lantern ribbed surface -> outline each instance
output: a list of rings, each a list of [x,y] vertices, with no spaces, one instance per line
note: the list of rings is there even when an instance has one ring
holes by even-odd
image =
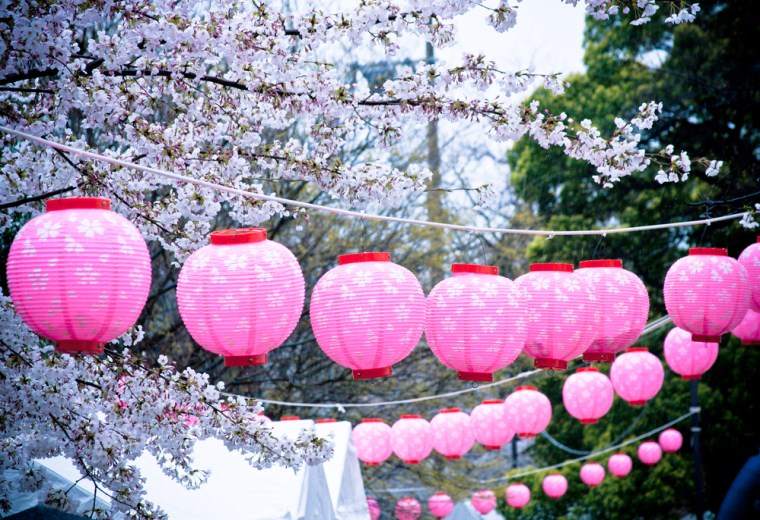
[[[731,331],[732,334],[741,340],[742,345],[749,346],[760,346],[760,314],[751,309],[746,313],[744,318],[740,324]]]
[[[610,410],[613,402],[614,394],[612,385],[608,377],[595,368],[585,367],[579,369],[565,380],[562,392],[564,406],[569,413],[583,424],[590,424],[595,423]]]
[[[474,408],[470,414],[472,430],[476,440],[488,450],[498,450],[505,444],[511,440],[514,435],[514,431],[510,426],[506,418],[504,408],[504,402],[501,400],[486,400]]]
[[[442,492],[437,492],[428,499],[428,507],[432,516],[439,519],[446,517],[453,511],[455,505],[453,499],[448,495]]]
[[[649,297],[643,282],[633,273],[623,268],[621,260],[591,260],[580,262],[580,267],[574,274],[585,279],[589,284],[599,303],[599,316],[595,338],[583,355],[584,361],[610,362],[614,360],[616,353],[628,348],[636,342],[646,325],[649,309]]]
[[[575,275],[571,264],[532,264],[528,273],[516,279],[516,284],[523,292],[528,313],[528,332],[523,352],[534,359],[534,366],[539,368],[566,370],[568,361],[583,354],[595,338],[600,305],[585,278]]]
[[[366,464],[370,466],[375,466],[379,465],[390,457],[394,451],[391,442],[391,427],[385,423],[381,419],[373,418],[364,419],[364,420],[353,428],[352,435],[352,439],[357,451],[357,457]]]
[[[694,341],[711,342],[719,342],[722,335],[736,327],[741,321],[749,307],[750,291],[746,269],[735,259],[728,257],[726,249],[712,248],[691,248],[688,256],[681,258],[672,265],[666,276],[664,286],[664,300],[669,315],[676,326],[690,332]]]
[[[391,434],[391,441],[394,453],[404,462],[408,464],[417,464],[431,454],[433,445],[432,436],[432,429],[429,422],[417,415],[402,415],[400,419],[393,424]]]
[[[719,344],[714,342],[693,342],[691,333],[677,327],[668,333],[664,341],[664,356],[668,366],[685,380],[698,380],[708,370],[712,367],[718,356]]]
[[[56,342],[56,349],[61,352],[98,354],[103,352],[103,345],[125,333],[137,320],[148,296],[151,282],[151,262],[145,241],[137,228],[125,218],[110,211],[110,201],[98,198],[68,198],[47,201],[47,212],[29,221],[19,230],[10,248],[7,265],[8,287],[16,310],[25,323],[37,334]]]
[[[558,473],[554,474],[550,474],[545,477],[542,482],[542,489],[547,496],[553,499],[559,499],[566,494],[568,487],[568,480],[561,474]]]
[[[304,278],[297,259],[284,245],[266,239],[266,230],[259,228],[243,228],[217,231],[211,234],[210,244],[194,252],[183,265],[178,278],[177,298],[180,315],[193,339],[204,349],[224,357],[225,366],[261,365],[267,363],[267,353],[280,346],[292,332],[300,319],[304,304],[305,288]]]
[[[638,406],[644,405],[658,393],[664,380],[664,371],[661,361],[644,347],[634,347],[617,357],[610,370],[610,378],[614,389],[617,394],[631,405]]]
[[[504,368],[513,362],[522,350],[527,334],[526,313],[520,292],[512,281],[500,276],[496,267],[472,264],[454,264],[452,268],[453,276],[436,285],[428,296],[427,303],[426,336],[428,344],[435,355],[444,365],[458,372],[458,380],[489,382],[493,380],[493,373]]]
[[[472,448],[475,440],[471,426],[471,420],[469,415],[456,408],[441,410],[430,422],[432,433],[433,447],[436,451],[450,460],[455,460],[460,458]]]
[[[747,279],[750,290],[750,309],[756,312],[760,312],[760,236],[758,236],[756,243],[751,245],[744,249],[738,259],[739,263],[744,267],[747,273]]]
[[[514,392],[507,397],[504,404],[504,411],[507,424],[522,438],[532,438],[545,430],[551,420],[552,412],[552,406],[548,398],[534,387],[528,386],[521,386],[516,388]]]
[[[398,520],[417,520],[421,514],[421,506],[419,502],[412,497],[404,497],[398,501],[395,508],[396,516]]]
[[[580,473],[580,477],[583,482],[590,487],[598,486],[604,479],[606,473],[604,467],[598,463],[586,463],[581,468]]]
[[[474,509],[483,515],[490,513],[496,506],[497,501],[494,492],[491,490],[485,489],[474,492],[471,498],[471,503]]]
[[[378,520],[381,515],[381,510],[375,498],[371,497],[367,497],[367,502],[370,518],[370,520]]]
[[[659,436],[658,441],[662,450],[668,453],[676,453],[681,447],[683,443],[683,436],[677,429],[670,428],[661,432]]]
[[[656,464],[661,460],[662,454],[662,448],[657,442],[651,441],[646,441],[639,445],[637,452],[639,460],[643,463],[650,466]]]
[[[632,468],[632,458],[626,454],[621,453],[617,453],[608,458],[608,468],[613,475],[619,478],[624,477],[629,474]]]
[[[407,357],[417,344],[423,332],[425,319],[425,298],[420,283],[410,271],[391,262],[389,253],[359,253],[339,256],[339,265],[322,276],[316,285],[312,294],[310,311],[313,330],[320,348],[335,362],[352,370],[354,379],[365,379],[392,375],[392,365]]]
[[[505,490],[505,497],[508,505],[516,509],[521,509],[530,502],[531,494],[530,490],[525,484],[520,483],[509,484]]]

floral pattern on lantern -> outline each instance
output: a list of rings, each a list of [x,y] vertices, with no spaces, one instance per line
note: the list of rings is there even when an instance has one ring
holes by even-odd
[[[552,412],[552,406],[548,398],[534,387],[530,386],[521,386],[516,388],[514,392],[508,396],[504,403],[504,412],[507,423],[521,438],[532,438],[545,430],[551,420]]]
[[[433,445],[432,436],[432,429],[430,423],[422,418],[418,415],[402,415],[400,419],[393,424],[391,432],[391,443],[393,448],[393,452],[403,461],[407,464],[416,464],[426,458],[431,453]]]
[[[521,483],[514,483],[506,487],[505,496],[508,505],[516,509],[521,509],[530,502],[531,494],[530,489],[525,485]]]
[[[398,520],[417,520],[421,514],[421,506],[419,502],[412,497],[405,497],[398,501],[395,508],[396,515]]]
[[[450,496],[442,492],[437,492],[428,499],[428,507],[432,516],[436,518],[441,519],[451,514],[454,508],[454,501]]]
[[[651,466],[659,462],[662,456],[662,448],[657,442],[651,441],[647,441],[640,444],[637,451],[638,457],[643,464]]]
[[[542,489],[547,496],[553,499],[559,499],[566,494],[568,487],[568,482],[564,475],[558,473],[547,475],[542,482]]]
[[[598,486],[603,480],[606,474],[603,466],[598,463],[585,463],[580,470],[580,477],[583,482],[590,487]]]
[[[471,426],[471,419],[468,415],[457,408],[452,408],[448,409],[442,409],[430,422],[432,430],[432,437],[433,447],[436,451],[450,460],[455,460],[460,458],[470,450],[475,440]]]
[[[736,260],[727,256],[727,250],[718,248],[691,248],[688,256],[681,258],[672,265],[666,276],[664,286],[664,300],[669,315],[676,326],[690,332],[694,341],[709,342],[720,342],[721,336],[736,327],[741,321],[749,308],[750,292],[746,268]]]
[[[739,263],[744,267],[747,273],[747,279],[750,289],[750,300],[749,305],[751,310],[760,313],[760,236],[757,236],[757,243],[751,245],[744,249],[738,259]]]
[[[367,502],[370,518],[370,520],[378,520],[381,515],[381,510],[375,498],[371,497],[367,497]]]
[[[389,458],[393,452],[393,448],[391,442],[391,427],[378,418],[367,418],[353,428],[352,435],[352,439],[357,451],[357,457],[368,466],[377,466]]]
[[[583,424],[597,423],[599,418],[606,414],[612,406],[614,395],[613,387],[608,377],[595,368],[589,367],[580,368],[565,380],[562,393],[563,397],[563,402],[568,413],[577,419]]]
[[[352,370],[354,379],[365,379],[392,375],[392,365],[407,357],[417,344],[423,332],[425,320],[425,298],[420,283],[410,271],[390,261],[390,253],[373,252],[343,255],[339,257],[339,265],[329,271],[319,279],[313,291],[310,308],[313,331],[320,347],[333,361]]]
[[[747,346],[760,346],[760,312],[749,309],[741,323],[731,331],[733,335],[741,340],[741,344]]]
[[[471,503],[474,509],[483,515],[490,513],[496,506],[497,501],[495,495],[492,490],[484,490],[476,491],[471,498]]]
[[[667,335],[664,342],[664,356],[668,366],[685,380],[699,380],[701,375],[711,368],[718,356],[719,344],[714,342],[693,342],[691,333],[677,327],[671,330]]]
[[[16,310],[25,323],[37,334],[54,341],[59,352],[101,354],[104,344],[120,336],[136,322],[146,302],[151,283],[151,262],[145,241],[137,228],[121,215],[110,212],[110,200],[98,198],[69,198],[47,200],[45,213],[27,222],[16,235],[10,249],[7,265],[8,287]]]
[[[515,284],[507,278],[498,276],[498,267],[472,264],[452,264],[453,277],[442,281],[433,288],[427,300],[426,339],[433,353],[446,366],[457,371],[459,380],[487,382],[493,380],[493,373],[504,368],[513,362],[521,352],[526,338],[526,313],[520,292]]]
[[[613,475],[619,478],[624,477],[629,474],[632,468],[632,458],[626,454],[621,453],[617,453],[608,458],[608,468]]]
[[[677,429],[670,428],[661,432],[659,436],[658,441],[662,450],[668,453],[676,453],[681,447],[683,443],[683,436]]]
[[[643,406],[658,393],[662,385],[664,377],[664,372],[661,361],[644,347],[635,347],[627,350],[623,355],[617,357],[611,368],[610,377],[613,386],[617,394],[631,405],[636,406]]]
[[[506,418],[504,408],[504,401],[500,400],[485,400],[473,409],[470,416],[472,429],[475,439],[488,450],[498,450],[505,444],[511,440],[514,435],[514,431],[510,426]]]

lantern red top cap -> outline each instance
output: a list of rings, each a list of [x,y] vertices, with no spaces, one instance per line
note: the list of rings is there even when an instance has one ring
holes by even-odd
[[[338,258],[338,264],[342,265],[361,262],[386,262],[390,261],[390,252],[362,252],[360,253],[356,253],[341,255]]]
[[[422,417],[419,415],[410,414],[408,415],[401,415],[400,419],[419,419]]]
[[[281,417],[280,421],[296,421],[300,420],[300,417],[298,416],[284,416],[282,417]]]
[[[368,423],[380,423],[384,422],[382,419],[378,418],[366,418],[361,422]]]
[[[515,388],[515,391],[528,390],[537,391],[537,388],[533,386],[517,386],[519,387]]]
[[[756,242],[759,243],[760,243],[760,236],[758,236]]]
[[[580,268],[599,268],[603,267],[614,268],[622,268],[622,259],[601,259],[599,260],[591,260],[581,261],[579,265]]]
[[[503,404],[504,401],[502,400],[485,400],[481,403],[484,404]]]
[[[440,413],[456,413],[461,412],[461,409],[457,408],[449,408],[445,409],[442,409],[441,408]]]
[[[321,418],[323,419],[318,419],[314,422],[318,424],[327,423],[332,423],[336,422],[336,419],[334,418]]]
[[[724,256],[728,256],[728,251],[724,248],[689,248],[689,256],[702,255],[709,255]]]
[[[51,199],[46,201],[46,211],[52,211],[74,209],[93,209],[110,210],[110,200],[103,198],[81,197],[74,197],[72,198]]]
[[[539,263],[535,264],[530,264],[530,272],[552,271],[569,272],[573,272],[573,265],[568,263]]]
[[[599,370],[597,368],[593,367],[584,367],[577,369],[576,373],[577,372],[599,372]]]
[[[627,349],[626,352],[648,352],[648,348],[646,347],[634,347]]]
[[[210,242],[214,245],[229,245],[258,242],[261,242],[267,239],[266,229],[260,228],[239,228],[237,229],[228,229],[212,232]]]
[[[500,269],[496,266],[491,266],[479,264],[452,264],[452,273],[469,273],[491,275],[498,275]]]

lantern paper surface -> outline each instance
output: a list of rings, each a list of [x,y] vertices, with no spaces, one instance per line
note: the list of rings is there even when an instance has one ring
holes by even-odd
[[[177,298],[180,315],[193,339],[206,350],[225,357],[225,366],[261,365],[266,363],[268,352],[280,346],[292,332],[300,319],[304,304],[305,286],[303,275],[295,256],[283,245],[266,239],[266,230],[259,228],[244,228],[219,231],[211,233],[210,244],[194,252],[183,265],[178,278]]]
[[[452,498],[445,493],[439,492],[431,496],[428,501],[428,507],[432,516],[439,519],[448,516],[454,510],[454,503]]]
[[[430,421],[432,432],[433,447],[436,451],[450,460],[455,460],[460,458],[471,449],[475,439],[472,431],[470,416],[463,412],[457,408],[444,409]]]
[[[756,312],[760,312],[760,236],[758,236],[756,243],[751,245],[744,249],[738,259],[739,263],[743,265],[747,273],[747,279],[750,289],[751,296],[749,305],[751,310]]]
[[[638,406],[644,405],[658,393],[662,385],[664,377],[664,372],[661,361],[644,347],[634,347],[617,357],[611,368],[610,377],[613,386],[617,394],[631,405]]]
[[[520,292],[514,283],[506,278],[498,276],[498,267],[472,264],[453,264],[452,269],[453,277],[442,281],[433,288],[427,300],[426,338],[431,350],[444,365],[458,372],[458,379],[473,381],[492,381],[494,372],[503,369],[514,361],[522,350],[526,337],[526,312]]]
[[[603,480],[605,476],[605,471],[603,466],[598,463],[585,463],[580,470],[580,477],[583,482],[590,487],[594,487],[600,484]]]
[[[90,198],[48,199],[45,213],[30,220],[19,230],[10,248],[7,265],[8,287],[16,310],[25,323],[37,334],[56,342],[56,349],[61,352],[98,354],[103,352],[103,345],[125,333],[138,318],[147,298],[151,282],[151,262],[145,241],[137,228],[125,218],[111,211],[108,199]]]
[[[618,453],[611,456],[608,460],[608,466],[610,473],[619,478],[621,478],[629,474],[632,468],[632,459],[627,455],[622,453]]]
[[[608,377],[595,368],[585,367],[579,369],[565,380],[563,387],[563,402],[569,414],[576,418],[583,424],[595,423],[610,410],[613,402],[614,394],[612,385]]]
[[[545,477],[542,482],[542,489],[546,495],[553,499],[559,499],[566,493],[568,486],[567,479],[561,474],[550,474]]]
[[[417,520],[421,514],[421,506],[417,500],[412,497],[405,497],[398,501],[395,509],[396,515],[398,520]]]
[[[471,504],[475,510],[484,515],[492,511],[496,506],[496,502],[497,502],[495,494],[490,490],[481,490],[474,493],[471,498]]]
[[[508,505],[516,509],[520,509],[530,502],[531,494],[530,489],[525,485],[521,483],[515,483],[508,486],[505,491],[505,497]]]
[[[651,441],[646,441],[639,445],[637,453],[641,462],[647,465],[653,465],[660,461],[662,454],[662,448],[657,442]]]
[[[376,500],[372,497],[367,497],[367,502],[370,518],[370,520],[378,520],[381,515],[381,510]]]
[[[670,453],[675,453],[681,448],[683,441],[683,436],[678,430],[670,428],[660,433],[658,441],[663,451]]]
[[[409,270],[391,262],[389,253],[359,253],[339,256],[339,265],[322,276],[314,288],[310,307],[312,326],[319,346],[333,361],[352,370],[355,380],[388,376],[392,374],[392,365],[400,361],[410,354],[422,335],[425,321],[425,298],[419,282]]]
[[[634,273],[622,268],[622,260],[592,260],[580,262],[580,267],[574,274],[587,280],[599,303],[599,317],[595,338],[582,357],[586,361],[612,362],[615,358],[615,354],[633,345],[645,327],[649,310],[649,296],[643,283]]]
[[[521,386],[516,388],[514,392],[507,397],[504,404],[504,411],[507,423],[521,438],[532,438],[545,430],[551,420],[552,412],[552,407],[548,398],[534,387],[530,386]]]
[[[747,312],[741,323],[731,331],[733,335],[741,340],[742,345],[749,346],[760,346],[760,313],[750,309]]]
[[[432,429],[430,423],[417,415],[402,415],[400,419],[393,424],[391,434],[391,441],[394,453],[403,461],[408,464],[417,464],[431,453],[433,444],[432,437]]]
[[[668,366],[685,380],[699,380],[700,376],[712,367],[718,356],[719,344],[714,342],[693,342],[691,333],[677,327],[669,332],[664,341],[664,356]]]
[[[721,336],[738,326],[749,308],[750,292],[746,268],[735,259],[728,257],[726,249],[712,248],[691,248],[688,256],[681,258],[672,265],[666,276],[664,286],[664,300],[669,315],[676,326],[690,332],[694,341],[719,342]]]
[[[514,432],[506,419],[504,407],[504,401],[498,400],[486,400],[472,410],[471,415],[471,426],[476,440],[480,443],[488,450],[497,450],[512,439]]]
[[[366,464],[371,466],[375,466],[380,464],[389,458],[393,452],[393,448],[391,442],[391,427],[383,422],[381,419],[373,418],[365,419],[353,428],[352,435],[352,439],[357,451],[357,457]]]

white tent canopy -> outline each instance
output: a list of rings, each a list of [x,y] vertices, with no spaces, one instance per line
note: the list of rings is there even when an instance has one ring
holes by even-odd
[[[504,520],[503,516],[494,510],[485,515],[482,515],[474,509],[469,500],[458,503],[450,515],[446,517],[446,520]]]

